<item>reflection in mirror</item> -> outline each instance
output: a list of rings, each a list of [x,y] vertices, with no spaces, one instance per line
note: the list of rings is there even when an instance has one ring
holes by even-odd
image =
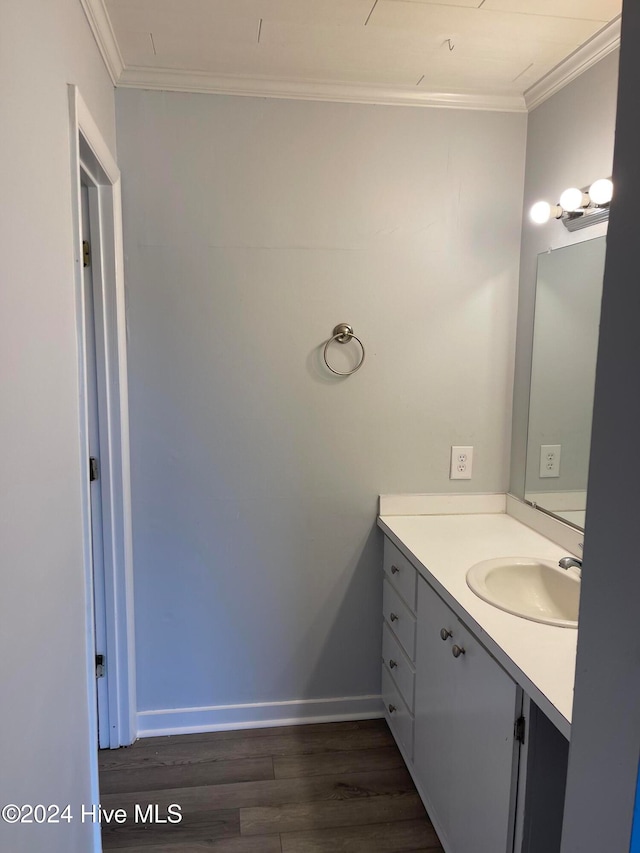
[[[601,237],[539,255],[538,260],[525,487],[525,499],[575,525],[584,528],[598,337],[606,245],[606,237]]]

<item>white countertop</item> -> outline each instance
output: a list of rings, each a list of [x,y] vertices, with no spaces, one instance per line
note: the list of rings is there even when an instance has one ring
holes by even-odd
[[[557,561],[568,552],[510,516],[499,512],[490,514],[379,516],[378,524],[479,640],[566,737],[570,737],[578,630],[541,624],[506,613],[478,598],[466,584],[466,572],[474,563],[491,558],[517,556],[533,557]]]

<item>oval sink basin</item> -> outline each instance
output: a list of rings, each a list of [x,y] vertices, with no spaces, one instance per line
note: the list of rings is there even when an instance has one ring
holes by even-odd
[[[511,557],[486,560],[476,564],[469,569],[466,576],[468,586],[481,599],[502,610],[529,620],[564,627],[577,628],[580,590],[580,579],[576,573],[561,569],[553,562],[532,558]]]

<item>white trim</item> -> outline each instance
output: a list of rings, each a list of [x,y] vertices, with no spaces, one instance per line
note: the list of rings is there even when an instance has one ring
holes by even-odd
[[[284,80],[215,74],[210,72],[163,68],[125,66],[104,0],[80,0],[98,47],[114,85],[123,87],[180,92],[204,93],[350,103],[431,107],[525,113],[534,109],[570,82],[617,48],[620,44],[621,16],[617,16],[590,39],[528,89],[523,95],[485,92],[445,92],[422,90],[405,90],[400,88],[341,82]]]
[[[506,512],[506,494],[401,494],[399,495],[380,495],[379,502],[379,516],[385,516],[470,514],[489,514]]]
[[[297,700],[272,703],[256,703],[235,705],[182,708],[139,712],[137,716],[138,736],[142,738],[146,737],[215,731],[236,730],[292,725],[383,718],[383,708],[381,694],[313,700]]]
[[[619,15],[604,27],[589,40],[528,89],[524,95],[528,111],[531,111],[620,46],[621,16]]]
[[[75,122],[75,130],[82,135],[91,149],[99,165],[104,172],[112,186],[120,185],[120,171],[112,154],[97,125],[80,94],[77,86],[71,85],[69,87],[72,115]]]
[[[85,472],[88,453],[88,408],[86,391],[84,354],[85,346],[85,333],[81,255],[82,233],[79,137],[77,119],[76,87],[69,86],[70,135],[70,154],[74,248],[73,246],[76,313],[78,344],[79,441],[80,447],[80,470]],[[90,494],[88,477],[81,476],[84,584],[85,591],[85,670],[89,727],[89,778],[91,802],[97,804],[100,800],[97,744],[98,740],[97,698],[95,684],[95,657],[94,612],[91,539]],[[100,826],[94,825],[91,833],[93,850],[97,852],[102,850]]]
[[[523,96],[515,94],[464,93],[433,92],[420,90],[412,91],[388,87],[378,87],[361,84],[284,80],[218,75],[204,72],[129,66],[122,73],[118,81],[119,87],[181,92],[223,94],[272,98],[387,105],[401,105],[525,113],[526,107]]]
[[[86,472],[88,459],[88,426],[85,367],[84,305],[80,172],[82,166],[93,176],[100,194],[100,223],[103,238],[95,276],[101,291],[100,335],[104,352],[105,387],[100,402],[105,413],[106,433],[104,437],[108,458],[101,471],[103,504],[108,522],[104,529],[105,553],[109,558],[105,563],[108,656],[111,747],[131,744],[136,738],[134,629],[133,624],[133,586],[126,332],[124,305],[124,268],[120,182],[120,171],[76,86],[69,85],[69,94],[72,198],[78,350],[78,374],[80,405],[79,434],[82,472]],[[82,476],[84,559],[86,599],[87,665],[92,744],[92,753],[97,751],[97,716],[95,696],[95,682],[90,503],[88,476]],[[85,167],[87,155],[93,161]]]
[[[82,142],[80,148],[81,176],[83,199],[83,222],[87,216],[89,232],[84,234],[90,241],[91,262],[89,269],[84,271],[85,280],[83,294],[85,301],[90,287],[92,294],[91,310],[87,312],[85,303],[85,338],[89,338],[89,326],[93,327],[93,353],[85,346],[86,365],[95,375],[96,402],[102,400],[107,392],[106,373],[101,355],[104,351],[103,331],[103,292],[104,280],[108,273],[103,262],[102,249],[104,226],[102,209],[104,205],[103,189],[100,185],[100,169],[96,163],[91,172],[82,161]],[[96,542],[92,541],[94,617],[96,651],[111,657],[108,645],[107,617],[105,597],[105,560],[111,561],[109,534],[103,541],[103,528],[109,533],[111,524],[111,499],[110,478],[99,476],[97,482],[90,486],[92,536],[98,529],[101,554],[96,551]],[[111,735],[109,720],[110,712],[109,671],[105,670],[104,677],[96,680],[98,711],[98,748],[109,748]],[[104,416],[104,406],[98,405],[89,416],[89,434],[94,431],[91,427],[92,414],[96,419],[94,438],[98,442],[89,447],[91,454],[106,462],[110,457],[108,420]],[[92,383],[87,376],[87,393]],[[84,212],[84,193],[85,189],[87,208]],[[92,502],[99,497],[97,506]],[[94,509],[98,516],[94,520]]]
[[[103,0],[80,0],[82,6],[102,57],[113,83],[116,86],[124,69],[124,63],[106,7]]]

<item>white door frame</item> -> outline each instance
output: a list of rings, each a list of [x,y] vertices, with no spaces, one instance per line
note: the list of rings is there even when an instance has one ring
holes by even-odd
[[[109,657],[107,629],[107,610],[105,597],[106,585],[104,559],[103,524],[105,520],[102,504],[102,492],[103,484],[108,491],[109,481],[100,476],[101,460],[109,461],[109,446],[101,447],[100,437],[108,435],[108,422],[104,411],[100,410],[98,398],[105,398],[106,374],[104,367],[104,340],[100,333],[103,320],[102,301],[100,290],[101,278],[95,282],[98,293],[94,296],[93,266],[90,255],[94,253],[99,265],[102,255],[101,246],[102,242],[100,186],[81,163],[83,237],[90,245],[88,262],[83,258],[85,314],[85,347],[86,365],[89,453],[98,459],[98,478],[90,484],[92,539],[92,568],[94,611],[94,640],[96,653]],[[103,665],[103,675],[95,680],[97,696],[98,718],[98,748],[110,748],[112,731],[109,722],[109,668]],[[98,267],[98,275],[103,271]]]
[[[88,466],[89,455],[82,247],[81,170],[90,177],[95,186],[92,229],[99,227],[99,247],[92,257],[100,418],[101,490],[103,505],[103,523],[107,646],[106,665],[108,672],[110,748],[132,744],[137,735],[136,720],[131,512],[126,331],[120,171],[76,86],[69,85],[71,171],[80,416],[79,430],[82,471],[88,472],[82,479],[83,513],[83,556],[85,580],[85,602],[88,694],[92,747],[97,752],[97,716],[95,672],[94,614],[90,500]],[[97,786],[97,762],[92,775]]]

